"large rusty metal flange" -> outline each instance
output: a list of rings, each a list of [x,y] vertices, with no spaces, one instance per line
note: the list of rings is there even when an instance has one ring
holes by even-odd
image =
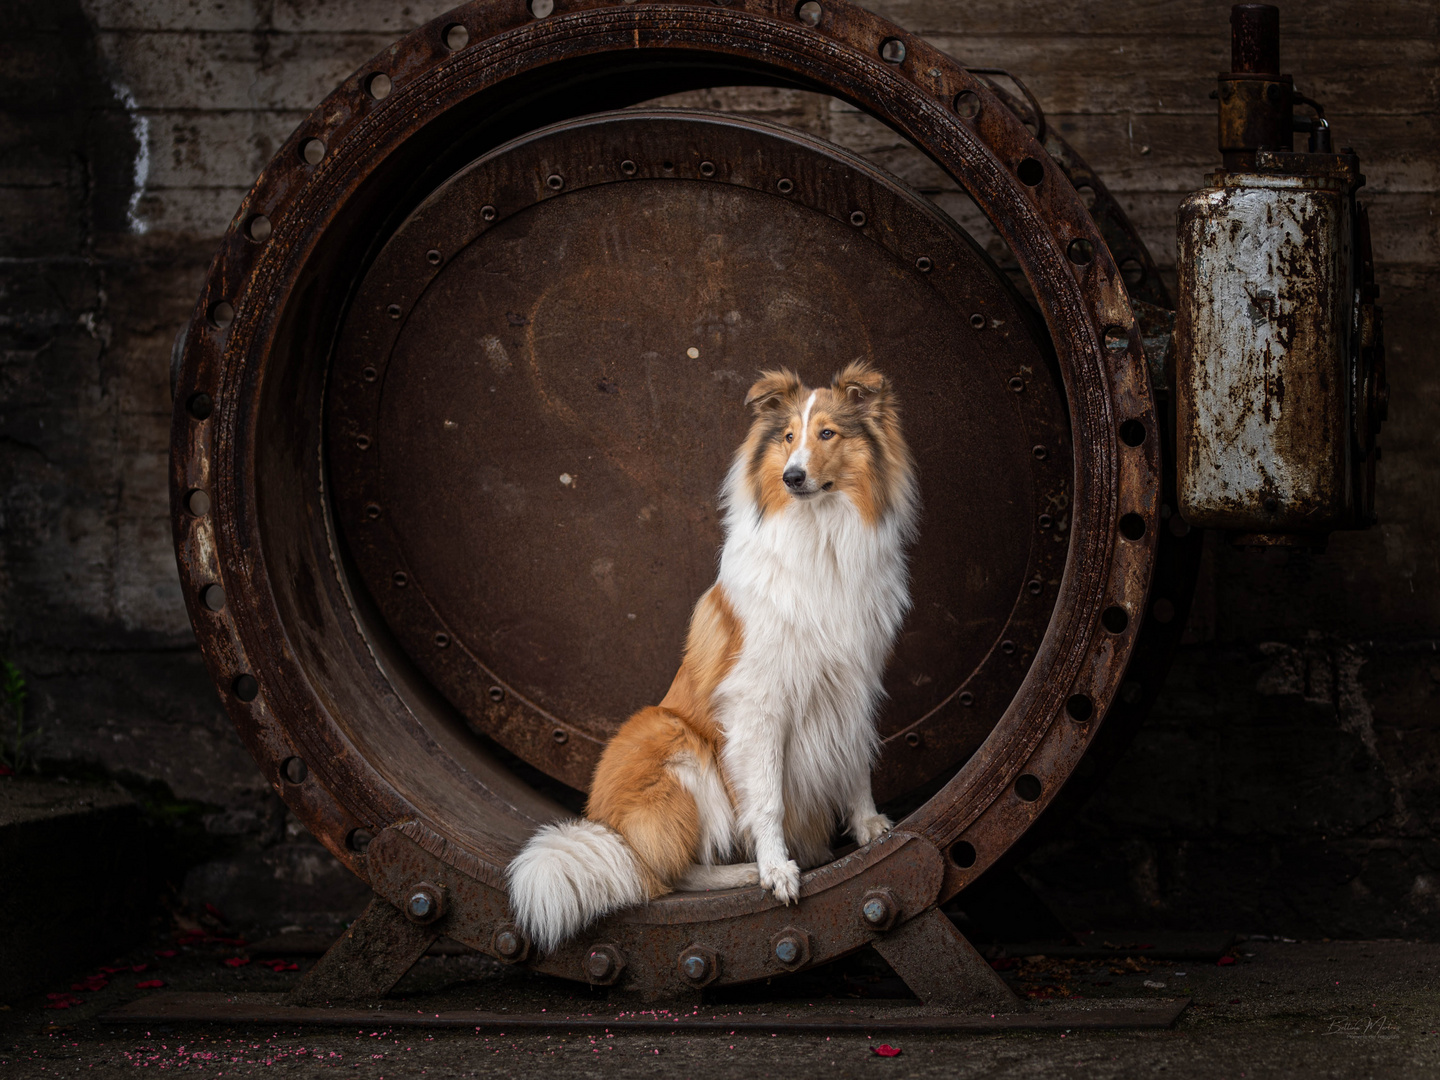
[[[484,748],[387,634],[335,534],[322,441],[325,383],[354,284],[410,211],[460,166],[541,125],[695,86],[742,82],[800,86],[840,96],[885,121],[944,167],[988,216],[1015,255],[1046,324],[1067,401],[1074,462],[1070,540],[1051,618],[1024,680],[983,745],[891,836],[806,876],[800,909],[785,912],[757,888],[715,896],[671,896],[608,921],[602,938],[625,950],[625,983],[659,988],[670,978],[644,949],[659,934],[707,946],[705,925],[725,920],[728,940],[749,940],[758,954],[784,928],[807,934],[813,964],[863,944],[853,910],[840,934],[806,919],[822,895],[863,895],[931,871],[896,872],[895,859],[912,848],[942,852],[934,884],[903,903],[932,905],[963,888],[1021,837],[1075,768],[1117,698],[1146,610],[1160,527],[1160,431],[1140,337],[1119,271],[1083,203],[1059,167],[982,79],[901,28],[849,4],[826,0],[815,23],[788,2],[563,0],[540,19],[521,0],[465,5],[409,35],[345,82],[301,125],[249,192],[211,269],[185,344],[172,437],[172,510],[183,588],[207,664],[250,751],[292,808],[324,844],[397,906],[419,880],[446,888],[445,932],[487,952],[503,920],[502,868],[533,828],[559,811]],[[527,962],[578,979],[588,941]],[[740,981],[768,973],[716,948],[718,981]]]

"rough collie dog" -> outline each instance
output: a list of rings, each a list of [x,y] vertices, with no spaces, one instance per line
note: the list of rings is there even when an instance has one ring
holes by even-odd
[[[746,396],[757,417],[722,486],[725,536],[717,580],[695,606],[681,666],[663,702],[634,714],[609,741],[596,768],[585,818],[542,827],[508,867],[509,895],[516,920],[541,949],[552,949],[602,915],[670,892],[761,884],[785,905],[798,900],[801,870],[826,862],[837,824],[863,846],[892,825],[874,806],[870,776],[879,741],[875,722],[883,671],[909,601],[906,550],[915,530],[919,492],[888,379],[862,362],[839,371],[829,388],[808,389],[791,370],[765,371]]]

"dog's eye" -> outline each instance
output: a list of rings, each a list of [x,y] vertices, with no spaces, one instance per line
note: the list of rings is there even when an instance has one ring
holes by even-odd
[[[827,428],[821,431],[819,437],[823,440],[830,440],[836,433],[832,430]]]
[[[793,442],[794,436],[793,432],[785,434],[785,440],[788,442]]]

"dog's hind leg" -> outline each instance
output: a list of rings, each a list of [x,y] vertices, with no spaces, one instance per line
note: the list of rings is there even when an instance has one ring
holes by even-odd
[[[675,884],[675,888],[680,891],[703,891],[741,887],[759,884],[759,873],[757,863],[748,863],[721,865],[692,864]]]

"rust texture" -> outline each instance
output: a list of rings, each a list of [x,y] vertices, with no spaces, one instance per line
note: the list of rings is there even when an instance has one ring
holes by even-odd
[[[604,946],[623,986],[679,990],[684,950],[708,950],[695,978],[737,982],[785,970],[769,944],[783,933],[802,935],[812,965],[875,939],[859,908],[874,888],[890,888],[901,909],[892,934],[975,879],[1021,837],[1056,796],[1112,713],[1124,713],[1121,684],[1145,633],[1164,633],[1148,605],[1162,535],[1161,421],[1121,270],[1070,178],[985,80],[898,27],[846,3],[827,3],[814,26],[787,4],[573,0],[541,19],[517,1],[465,5],[408,36],[350,77],[296,131],[251,189],[212,267],[183,347],[172,438],[172,515],[183,588],[210,671],[251,754],[310,831],[389,902],[403,907],[422,883],[443,891],[443,913],[423,928],[568,978],[587,979],[587,958]],[[969,564],[1003,575],[976,628],[952,629],[930,611],[916,614],[926,640],[902,643],[900,671],[930,675],[896,692],[881,783],[911,799],[898,832],[808,874],[801,905],[785,910],[759,889],[665,898],[614,918],[571,947],[543,956],[508,938],[502,869],[529,832],[561,813],[500,747],[579,785],[585,748],[664,665],[624,639],[633,609],[606,588],[619,574],[657,609],[634,613],[639,635],[664,632],[666,582],[699,580],[714,462],[732,447],[723,364],[727,307],[700,324],[682,300],[698,280],[745,298],[752,286],[706,261],[705,238],[730,214],[722,243],[774,252],[787,232],[824,254],[835,279],[798,278],[854,326],[940,338],[934,358],[899,336],[922,475],[943,486],[947,468],[973,471],[978,490],[931,494],[938,546],[964,536],[951,497],[997,531],[968,552],[919,556],[931,584],[916,606],[965,604]],[[833,150],[782,133],[700,117],[570,120],[691,87],[731,82],[820,88],[875,114],[920,147],[968,192],[1013,251],[1041,320],[1034,325],[956,232],[891,180]],[[594,590],[578,631],[550,611],[563,597],[523,568],[524,551]],[[988,441],[950,446],[961,420],[989,408],[1007,419]],[[585,246],[596,227],[652,246],[649,261]],[[965,680],[979,678],[989,718],[922,725],[935,709],[981,704]],[[629,321],[653,324],[661,378],[653,382]],[[583,257],[571,264],[544,228],[569,216]],[[504,483],[517,481],[535,516],[507,523]],[[652,420],[671,413],[697,437],[669,445]],[[518,439],[556,476],[528,475],[509,449]],[[546,665],[549,651],[591,666],[579,682]],[[534,336],[549,325],[576,339],[568,357]],[[585,628],[612,650],[615,676],[588,649]],[[591,532],[559,540],[537,533],[538,520]],[[1068,505],[1024,525],[1043,497],[1063,494]],[[445,422],[485,422],[450,447]],[[666,282],[664,250],[683,243],[684,262]],[[503,408],[483,397],[510,370]],[[220,611],[200,599],[213,583],[228,597]],[[662,464],[694,472],[667,489]],[[597,427],[612,455],[591,461]],[[211,499],[201,514],[186,497],[198,489]],[[637,148],[616,160],[618,132]]]

